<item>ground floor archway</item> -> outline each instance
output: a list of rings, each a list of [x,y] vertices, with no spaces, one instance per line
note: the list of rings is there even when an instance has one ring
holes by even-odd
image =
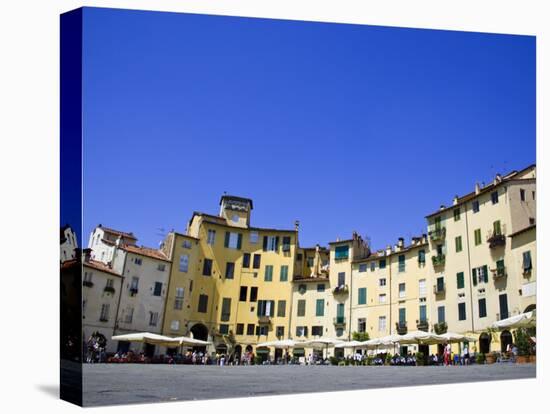
[[[490,350],[491,336],[488,334],[484,332],[479,337],[479,352],[485,354],[490,352]]]
[[[198,339],[200,340],[207,341],[208,339],[208,329],[205,325],[201,323],[196,323],[198,324],[193,325],[190,330],[194,339]],[[206,347],[204,346],[195,346],[194,348],[193,346],[193,351],[202,352],[206,352]]]
[[[509,345],[511,346],[513,342],[513,338],[511,333],[507,330],[503,330],[505,331],[502,331],[500,336],[501,352],[506,352],[507,349]]]

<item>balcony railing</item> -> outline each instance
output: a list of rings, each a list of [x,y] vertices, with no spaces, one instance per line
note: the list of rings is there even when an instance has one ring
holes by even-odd
[[[441,323],[436,323],[433,325],[433,329],[436,334],[439,335],[443,334],[447,332],[448,327],[446,322],[439,322]]]
[[[271,316],[265,315],[261,315],[263,316],[259,316],[258,319],[259,324],[270,324],[271,322]]]
[[[490,269],[493,274],[493,279],[499,279],[507,276],[506,268],[504,267],[498,267],[494,269]]]
[[[349,289],[347,285],[342,285],[335,287],[333,290],[333,294],[336,295],[346,295],[349,293]]]
[[[115,288],[111,286],[105,286],[104,291],[105,292],[114,294],[115,292]]]
[[[438,283],[433,286],[434,295],[435,294],[441,294],[445,293],[446,288],[445,283]]]
[[[403,335],[407,333],[408,329],[407,328],[407,322],[396,322],[396,330],[399,335]]]
[[[339,326],[346,325],[346,318],[343,316],[336,316],[338,317],[334,317],[333,321],[334,325]]]
[[[506,238],[504,234],[491,232],[487,237],[487,242],[488,242],[491,249],[499,247],[505,246],[506,242]]]
[[[445,263],[445,255],[443,254],[438,254],[440,255],[432,256],[432,262],[434,266],[443,266]]]
[[[88,287],[93,287],[94,283],[93,285],[93,282],[86,280],[85,280],[82,282],[83,286]]]
[[[428,332],[429,328],[429,324],[427,319],[416,320],[416,325],[418,330]]]
[[[433,228],[435,229],[429,231],[429,236],[431,241],[436,241],[443,240],[445,237],[446,233],[446,229],[445,227],[442,227],[438,228]]]

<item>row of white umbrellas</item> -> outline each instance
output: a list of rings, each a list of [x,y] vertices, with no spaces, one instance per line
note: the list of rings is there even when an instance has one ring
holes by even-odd
[[[197,346],[203,346],[211,344],[210,342],[183,336],[175,338],[152,333],[146,332],[141,333],[136,333],[113,336],[112,340],[118,341],[137,342],[147,343],[149,344],[170,347],[176,347],[184,345]]]

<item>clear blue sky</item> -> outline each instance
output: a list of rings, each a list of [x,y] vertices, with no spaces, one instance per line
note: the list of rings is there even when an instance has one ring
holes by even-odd
[[[254,199],[253,226],[292,228],[295,219],[301,222],[300,242],[304,247],[350,236],[353,229],[370,238],[375,249],[425,231],[425,216],[443,204],[450,205],[453,196],[473,191],[475,181],[489,182],[495,173],[522,168],[535,162],[535,37],[258,19],[99,9],[84,9],[84,243],[97,223],[136,233],[141,244],[157,246],[160,238],[158,229],[183,231],[194,210],[217,214],[220,195],[225,192]]]

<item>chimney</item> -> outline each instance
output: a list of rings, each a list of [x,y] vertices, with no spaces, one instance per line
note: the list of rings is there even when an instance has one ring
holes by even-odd
[[[386,255],[390,255],[392,253],[392,249],[391,245],[387,245],[386,250]]]
[[[423,233],[422,236],[422,242],[423,244],[427,243],[427,234]]]
[[[477,196],[480,192],[480,185],[477,181],[475,184],[475,193]]]
[[[502,180],[501,174],[499,173],[497,173],[495,177],[495,181],[496,183],[500,183]]]
[[[455,195],[453,199],[453,205],[457,205],[458,203],[458,195]]]
[[[399,238],[398,239],[398,246],[401,250],[404,246],[404,239],[405,238],[401,237]]]
[[[298,232],[300,224],[299,220],[295,220],[294,225],[296,233],[297,232]]]
[[[84,262],[88,263],[90,262],[91,254],[92,249],[90,248],[86,248],[82,250],[83,255],[84,259]]]
[[[444,210],[446,208],[445,205],[440,205],[440,210]]]

